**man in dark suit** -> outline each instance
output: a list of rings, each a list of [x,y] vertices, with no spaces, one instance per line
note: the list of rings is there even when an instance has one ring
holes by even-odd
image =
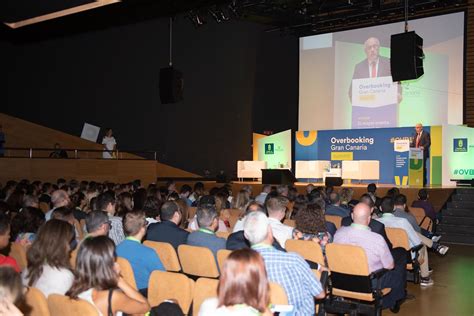
[[[427,185],[427,164],[429,156],[429,149],[431,144],[431,140],[430,135],[427,131],[424,131],[421,123],[417,123],[415,127],[416,134],[413,135],[412,140],[410,147],[415,148],[419,148],[423,149],[423,186]]]
[[[169,243],[176,249],[182,244],[186,244],[187,238],[190,233],[182,229],[178,226],[182,219],[182,215],[177,204],[173,201],[168,201],[163,204],[160,211],[160,215],[162,222],[152,224],[149,226],[147,231],[146,240]]]
[[[387,77],[391,77],[391,70],[390,59],[379,55],[380,41],[374,37],[369,37],[364,44],[364,50],[367,57],[355,66],[351,82],[348,93],[350,102],[352,103],[352,82],[356,79]],[[367,116],[372,117],[373,114],[376,117],[382,115],[388,119],[390,126],[398,126],[398,105],[402,99],[402,91],[401,86],[398,82],[397,87],[397,104],[386,107],[367,109],[360,113],[361,116]],[[353,120],[353,125],[356,123]]]

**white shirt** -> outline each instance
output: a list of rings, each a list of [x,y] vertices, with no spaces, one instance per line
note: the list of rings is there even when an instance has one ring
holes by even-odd
[[[69,290],[72,285],[74,279],[74,275],[70,270],[63,268],[58,269],[47,265],[43,265],[43,271],[41,275],[37,280],[32,286],[39,289],[45,296],[47,298],[51,294],[58,294],[63,295]],[[26,287],[28,284],[28,277],[27,279],[28,272],[26,268],[22,274],[23,283]]]
[[[287,239],[292,239],[293,227],[291,227],[280,222],[279,220],[269,217],[270,226],[271,226],[273,234],[273,236],[280,244],[282,248],[285,248],[285,244]]]
[[[383,223],[386,227],[396,228],[400,228],[406,231],[409,239],[410,247],[416,246],[422,243],[422,242],[417,233],[407,219],[399,217],[397,217],[392,214],[388,213],[384,213],[381,217],[376,220]]]
[[[207,298],[202,304],[200,308],[198,316],[253,316],[260,315],[257,310],[249,306],[244,305],[244,306],[227,307],[225,306],[218,307],[218,302],[217,298]]]
[[[244,225],[243,225],[245,218],[245,216],[243,219],[239,219],[234,226],[233,230],[233,234],[234,233],[238,231],[244,230]]]
[[[266,196],[267,198],[268,193],[264,192],[261,192],[255,199],[255,201],[263,205],[265,202]]]
[[[104,136],[102,143],[106,148],[108,151],[105,151],[103,153],[103,158],[105,159],[109,159],[113,157],[109,151],[114,151],[114,146],[116,145],[116,141],[114,137],[112,137]]]

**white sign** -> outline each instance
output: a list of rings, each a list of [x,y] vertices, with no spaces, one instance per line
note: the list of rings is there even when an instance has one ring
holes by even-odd
[[[97,142],[97,139],[99,134],[100,128],[96,126],[86,123],[84,123],[83,129],[82,131],[81,138],[88,140],[92,142]]]
[[[398,103],[398,84],[393,82],[391,75],[386,77],[366,78],[352,80],[352,105],[355,106],[370,108],[374,108]]]
[[[410,145],[410,141],[407,139],[401,139],[399,140],[395,140],[394,143],[394,151],[397,152],[405,152],[409,151]]]

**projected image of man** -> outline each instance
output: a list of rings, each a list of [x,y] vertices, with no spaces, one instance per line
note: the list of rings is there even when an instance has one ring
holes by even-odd
[[[365,41],[364,46],[364,50],[367,58],[362,61],[355,66],[353,77],[352,79],[371,78],[391,76],[390,62],[389,58],[384,57],[379,55],[380,42],[376,37],[371,37]]]
[[[364,50],[366,58],[355,65],[351,83],[349,90],[349,96],[352,107],[352,128],[393,127],[398,126],[398,105],[401,100],[401,90],[399,84],[392,82],[391,75],[390,59],[380,55],[380,42],[378,38],[370,37],[364,42]],[[353,87],[355,88],[354,93],[358,93],[353,96]]]

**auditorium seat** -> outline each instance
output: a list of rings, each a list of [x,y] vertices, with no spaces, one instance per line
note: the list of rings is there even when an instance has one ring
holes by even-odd
[[[47,299],[41,291],[33,287],[29,287],[25,295],[25,302],[30,309],[29,316],[50,316]]]
[[[178,247],[178,254],[182,269],[183,273],[194,276],[206,277],[211,278],[215,278],[219,277],[219,273],[215,259],[213,253],[208,248],[195,246],[185,245],[183,244]]]
[[[176,251],[171,244],[168,243],[146,240],[142,243],[144,245],[153,249],[154,249],[163,264],[164,268],[168,271],[177,272],[181,271],[181,267]]]
[[[67,296],[56,294],[50,294],[47,300],[50,313],[51,316],[65,316],[63,315],[72,316],[85,316],[83,315],[92,316],[100,316],[95,306],[86,301],[81,299],[77,300],[72,299]]]
[[[316,160],[310,160],[308,161],[296,161],[295,166],[295,177],[298,179],[323,179],[323,171],[329,170],[330,166],[330,161]]]
[[[131,266],[131,265],[127,259],[121,257],[117,257],[116,262],[119,264],[120,268],[121,275],[122,275],[124,280],[131,286],[136,289],[137,289],[137,287],[135,279],[133,270]]]
[[[184,314],[187,315],[189,311],[193,299],[195,282],[189,278],[185,274],[155,270],[150,276],[148,287],[148,299],[150,306],[156,306],[160,304],[165,300],[169,299],[173,299],[177,301]]]
[[[196,281],[193,302],[193,315],[198,315],[199,310],[202,304],[206,299],[210,298],[217,297],[217,289],[219,280],[201,277]]]

